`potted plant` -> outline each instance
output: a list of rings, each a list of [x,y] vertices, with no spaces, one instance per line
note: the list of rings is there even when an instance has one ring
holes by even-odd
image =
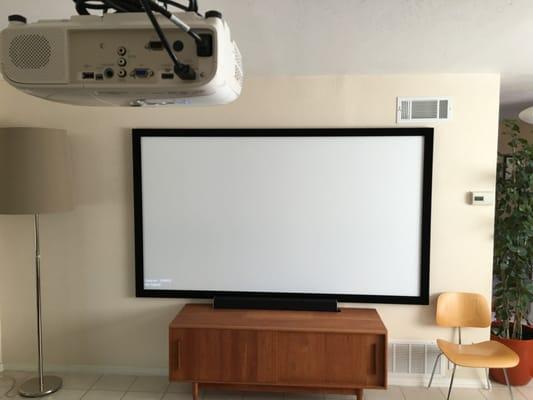
[[[499,154],[497,172],[494,250],[494,308],[496,319],[492,326],[492,339],[500,341],[515,351],[520,356],[520,365],[509,370],[509,378],[512,385],[526,385],[533,375],[533,331],[527,319],[530,305],[533,301],[533,283],[532,279],[533,265],[533,145],[519,135],[520,129],[517,123],[509,120],[505,122],[506,130],[504,134],[510,137],[508,154]],[[500,383],[506,383],[501,370],[493,369],[490,376]]]

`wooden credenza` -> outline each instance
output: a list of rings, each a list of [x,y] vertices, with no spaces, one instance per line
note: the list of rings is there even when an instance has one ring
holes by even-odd
[[[205,387],[236,390],[294,392],[319,392],[357,395],[358,400],[363,399],[363,388],[387,388],[387,331],[376,310],[342,308],[338,313],[297,311],[240,310],[216,310],[206,304],[187,304],[170,324],[169,347],[169,370],[171,381],[191,382],[193,386],[193,399],[197,400],[200,389]]]

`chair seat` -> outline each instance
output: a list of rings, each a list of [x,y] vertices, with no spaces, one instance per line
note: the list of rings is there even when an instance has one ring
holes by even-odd
[[[442,353],[452,362],[460,366],[478,368],[512,368],[519,364],[519,356],[512,350],[503,344],[495,341],[487,341],[474,344],[460,345],[440,339],[438,339],[437,344]]]

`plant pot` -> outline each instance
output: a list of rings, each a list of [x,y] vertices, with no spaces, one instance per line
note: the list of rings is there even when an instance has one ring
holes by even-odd
[[[520,386],[528,384],[533,376],[533,328],[525,325],[523,327],[525,340],[509,339],[505,339],[491,334],[491,339],[499,342],[507,346],[517,353],[520,359],[520,363],[515,367],[508,370],[508,373],[510,384],[514,386]],[[504,375],[502,369],[490,369],[490,377],[497,382],[502,384],[506,384]]]

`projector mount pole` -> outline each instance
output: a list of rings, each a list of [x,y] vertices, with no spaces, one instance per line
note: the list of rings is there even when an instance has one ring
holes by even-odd
[[[44,376],[43,359],[42,317],[41,281],[41,275],[40,260],[41,256],[40,251],[39,224],[39,214],[34,214],[35,263],[36,281],[36,296],[37,318],[37,339],[38,361],[38,377],[30,379],[21,385],[19,392],[21,396],[33,398],[46,396],[55,392],[61,388],[62,384],[61,378],[54,376]]]

